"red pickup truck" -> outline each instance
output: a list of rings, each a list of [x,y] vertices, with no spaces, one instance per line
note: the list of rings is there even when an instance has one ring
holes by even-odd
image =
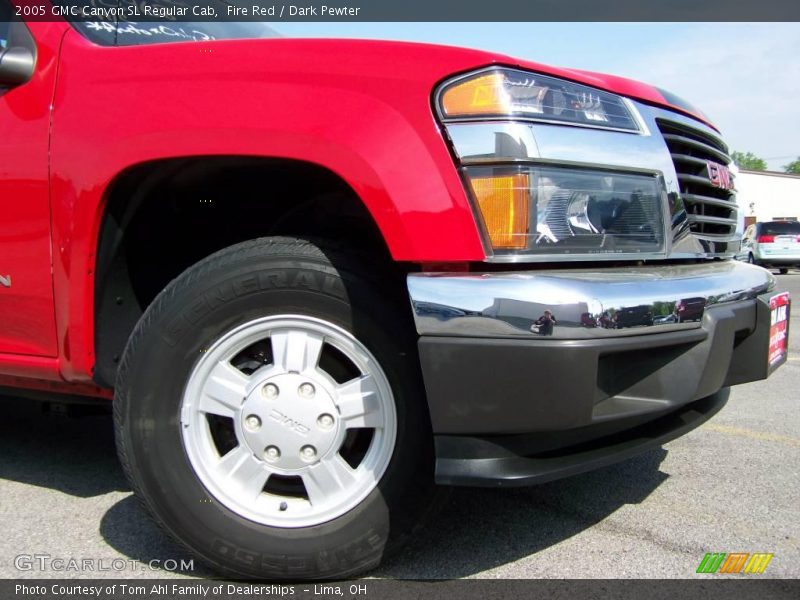
[[[702,113],[665,90],[618,77],[542,65],[486,52],[419,44],[275,38],[263,23],[125,23],[26,20],[13,0],[0,1],[0,385],[16,394],[112,399],[119,455],[134,490],[164,529],[221,572],[236,577],[329,578],[361,574],[401,545],[436,504],[437,485],[529,485],[603,466],[675,439],[723,407],[729,386],[764,378],[785,360],[788,297],[774,293],[774,279],[765,269],[731,260],[740,247],[728,148]],[[693,320],[667,319],[688,298],[699,312]]]

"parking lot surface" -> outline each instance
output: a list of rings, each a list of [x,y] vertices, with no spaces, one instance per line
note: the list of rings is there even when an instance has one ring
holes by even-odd
[[[790,359],[769,380],[735,387],[724,410],[699,429],[658,449],[613,467],[532,488],[514,489],[454,489],[441,514],[401,554],[371,573],[372,577],[407,578],[692,578],[705,552],[766,552],[775,554],[762,577],[800,577],[800,422],[798,402],[800,379],[800,303],[791,318]],[[150,521],[129,490],[115,455],[110,416],[70,418],[42,414],[36,403],[0,397],[3,414],[0,431],[0,577],[195,577],[212,575],[196,560],[193,569],[175,573],[156,567],[192,558],[168,539]],[[30,555],[94,560],[96,570],[81,572],[31,568]],[[778,276],[779,288],[791,291],[796,303],[800,300],[800,271]]]

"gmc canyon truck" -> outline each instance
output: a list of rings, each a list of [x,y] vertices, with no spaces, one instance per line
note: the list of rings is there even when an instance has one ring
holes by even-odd
[[[440,486],[530,485],[611,464],[687,433],[722,408],[729,386],[765,378],[786,359],[789,296],[774,292],[774,278],[766,269],[732,260],[739,247],[734,183],[727,147],[705,115],[667,91],[620,77],[551,67],[482,51],[410,43],[269,38],[262,23],[184,23],[70,22],[28,18],[12,0],[0,4],[0,273],[0,385],[15,395],[37,391],[49,397],[112,399],[119,458],[134,490],[163,529],[225,576],[294,579],[349,577],[372,568],[409,538],[436,504]],[[690,321],[669,317],[689,302],[697,313]]]

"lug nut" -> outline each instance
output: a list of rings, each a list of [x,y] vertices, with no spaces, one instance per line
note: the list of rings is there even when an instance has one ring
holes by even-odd
[[[245,424],[246,428],[252,431],[255,431],[261,428],[261,419],[256,415],[248,415],[245,420]]]
[[[302,447],[300,451],[301,458],[306,461],[313,461],[316,457],[316,450],[312,445],[308,445]]]
[[[326,413],[319,416],[317,422],[319,427],[326,430],[331,428],[334,424],[334,420],[332,416]]]
[[[315,394],[315,390],[314,386],[310,383],[304,383],[299,386],[298,392],[300,396],[306,398],[312,398]]]
[[[276,385],[272,383],[268,383],[262,387],[262,393],[266,398],[270,399],[274,399],[278,397],[279,393],[279,389]]]
[[[264,457],[267,461],[274,462],[280,458],[280,450],[275,446],[267,446],[264,451]]]

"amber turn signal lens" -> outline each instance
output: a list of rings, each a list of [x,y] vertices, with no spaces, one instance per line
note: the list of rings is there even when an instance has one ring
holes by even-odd
[[[444,92],[441,101],[443,110],[446,117],[452,117],[491,114],[508,114],[510,110],[510,104],[508,96],[504,88],[504,74],[494,72],[482,76],[467,80],[451,87]]]
[[[517,174],[493,177],[474,177],[469,180],[493,248],[526,248],[530,217],[529,212],[529,174]]]

